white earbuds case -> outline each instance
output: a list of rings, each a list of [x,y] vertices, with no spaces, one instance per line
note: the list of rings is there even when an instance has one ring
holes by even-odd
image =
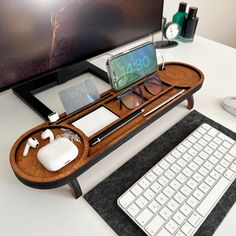
[[[40,163],[47,169],[51,171],[56,171],[60,169],[69,163],[77,157],[79,152],[78,149],[75,144],[68,139],[64,137],[61,137],[56,139],[40,149],[37,154],[37,157]]]

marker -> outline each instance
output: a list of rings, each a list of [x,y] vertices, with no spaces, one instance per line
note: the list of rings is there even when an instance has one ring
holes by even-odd
[[[164,101],[163,102],[152,109],[144,114],[144,117],[149,115],[155,111],[169,102],[180,95],[186,91],[183,89],[181,90],[177,93],[172,96],[166,100]]]
[[[140,110],[138,110],[133,113],[113,126],[106,130],[97,137],[93,138],[90,142],[90,146],[94,146],[99,143],[104,139],[109,136],[122,127],[128,123],[133,120],[140,115],[146,110],[142,109]]]

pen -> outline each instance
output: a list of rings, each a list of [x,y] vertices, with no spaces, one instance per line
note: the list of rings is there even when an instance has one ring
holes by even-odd
[[[133,120],[140,115],[146,110],[143,109],[139,109],[116,124],[103,132],[101,134],[89,141],[90,145],[90,146],[94,146],[100,142],[104,139],[109,136],[122,127],[128,123]]]
[[[152,113],[158,109],[172,100],[180,95],[186,91],[183,89],[181,90],[177,93],[172,96],[164,101],[163,102],[152,109],[144,114],[144,117],[147,116]]]

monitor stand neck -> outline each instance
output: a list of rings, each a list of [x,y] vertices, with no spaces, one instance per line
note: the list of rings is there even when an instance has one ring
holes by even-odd
[[[104,81],[109,83],[108,76],[106,72],[92,64],[86,61],[84,61],[79,63],[68,66],[33,78],[32,79],[17,86],[12,89],[15,94],[25,103],[35,111],[39,115],[45,120],[48,120],[48,116],[54,112],[34,96],[36,94],[47,89],[63,83],[78,76],[88,72],[96,76]]]

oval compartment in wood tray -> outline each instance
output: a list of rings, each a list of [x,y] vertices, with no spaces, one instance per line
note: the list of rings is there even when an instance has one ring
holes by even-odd
[[[10,162],[15,174],[28,181],[37,182],[50,182],[58,180],[68,176],[76,171],[82,164],[87,156],[89,148],[88,140],[84,134],[71,126],[63,125],[57,126],[51,126],[39,128],[27,133],[19,138],[14,145],[11,151],[10,156]],[[41,133],[47,128],[51,130],[56,138],[57,135],[61,135],[66,132],[61,129],[67,129],[78,135],[80,138],[80,142],[74,140],[73,142],[77,147],[79,151],[78,156],[71,162],[59,170],[54,172],[48,170],[37,160],[37,154],[38,150],[49,143],[49,139],[45,140],[41,139]],[[23,151],[25,147],[27,141],[29,137],[35,137],[39,142],[39,148],[35,149],[31,147],[28,154],[25,158],[23,155]]]
[[[167,62],[169,63],[165,63],[165,70],[161,71],[158,71],[158,73],[161,77],[161,80],[167,84],[179,87],[187,88],[195,86],[204,78],[204,76],[201,71],[191,65],[185,64],[186,63],[172,62]]]

